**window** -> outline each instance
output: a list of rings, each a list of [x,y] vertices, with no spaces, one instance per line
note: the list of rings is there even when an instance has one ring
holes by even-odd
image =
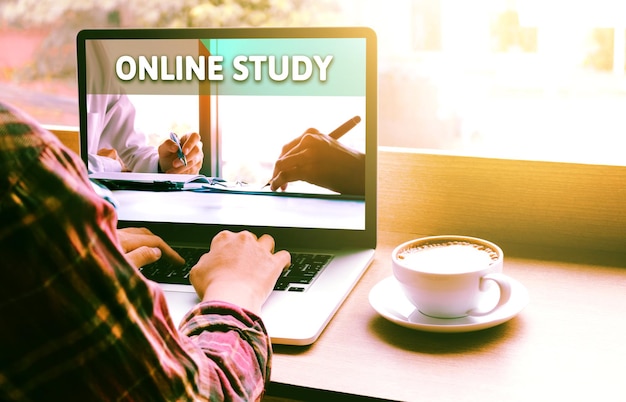
[[[376,29],[380,38],[381,145],[422,148],[467,155],[574,162],[624,165],[626,161],[621,145],[626,123],[620,116],[626,104],[624,66],[626,26],[617,16],[623,15],[624,5],[621,1],[580,2],[552,1],[548,3],[534,0],[514,1],[417,0],[394,2],[394,7],[366,9],[362,2],[353,2],[354,11],[346,15],[357,16]]]

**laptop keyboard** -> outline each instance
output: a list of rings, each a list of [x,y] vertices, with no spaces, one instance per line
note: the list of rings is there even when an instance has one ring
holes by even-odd
[[[291,253],[291,265],[284,270],[274,286],[274,290],[285,291],[301,292],[305,291],[322,270],[332,260],[332,254]],[[174,247],[175,250],[185,259],[186,263],[182,266],[174,264],[166,259],[162,259],[153,263],[139,269],[146,278],[160,283],[179,284],[190,285],[189,274],[191,269],[206,251],[206,250],[196,248]]]

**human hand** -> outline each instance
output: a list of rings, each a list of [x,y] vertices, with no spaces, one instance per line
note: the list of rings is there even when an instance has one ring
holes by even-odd
[[[344,194],[362,195],[365,191],[365,155],[346,147],[336,140],[327,135],[322,134],[314,128],[309,128],[299,137],[284,146],[280,156],[274,166],[273,177],[270,181],[271,188],[274,192],[279,189],[285,190],[289,182],[301,180]]]
[[[195,266],[190,270],[190,280],[200,298],[204,300],[219,300],[229,302],[244,308],[258,315],[263,304],[271,292],[282,270],[290,264],[291,258],[290,254],[284,250],[274,253],[274,239],[268,235],[263,235],[258,238],[253,234],[246,231],[235,233],[228,231],[222,231],[213,238],[209,252],[203,255]]]
[[[162,171],[166,173],[187,174],[198,174],[202,166],[203,160],[202,142],[198,133],[191,133],[180,138],[182,149],[187,161],[187,167],[178,157],[178,147],[175,142],[170,139],[165,140],[158,148],[159,160],[159,164]]]
[[[127,258],[136,268],[139,268],[159,260],[163,255],[174,262],[182,265],[186,261],[162,239],[154,234],[147,228],[123,228],[117,230],[118,239]]]
[[[120,171],[123,172],[127,172],[129,171],[115,149],[109,148],[102,148],[97,151],[97,155],[100,156],[109,158],[115,160],[119,163],[121,167]]]

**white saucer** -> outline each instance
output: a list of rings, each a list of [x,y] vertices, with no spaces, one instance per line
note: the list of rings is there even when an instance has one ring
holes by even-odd
[[[392,322],[408,328],[431,332],[467,332],[480,330],[496,326],[509,320],[521,312],[528,303],[529,299],[527,289],[519,282],[511,277],[512,291],[510,301],[492,313],[481,317],[465,317],[449,319],[442,319],[430,317],[423,314],[407,300],[396,279],[392,276],[381,281],[372,288],[369,294],[369,301],[373,308],[382,316]],[[498,292],[494,286],[493,290],[496,298]]]

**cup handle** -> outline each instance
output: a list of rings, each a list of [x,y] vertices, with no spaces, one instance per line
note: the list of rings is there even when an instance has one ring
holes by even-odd
[[[511,283],[507,275],[497,272],[495,273],[491,273],[486,275],[481,278],[479,287],[481,291],[486,291],[486,282],[490,280],[494,282],[498,285],[500,291],[500,295],[498,303],[491,309],[485,312],[477,311],[476,309],[470,310],[467,314],[470,316],[474,316],[478,317],[483,316],[490,314],[499,308],[504,305],[509,301],[511,294]]]

